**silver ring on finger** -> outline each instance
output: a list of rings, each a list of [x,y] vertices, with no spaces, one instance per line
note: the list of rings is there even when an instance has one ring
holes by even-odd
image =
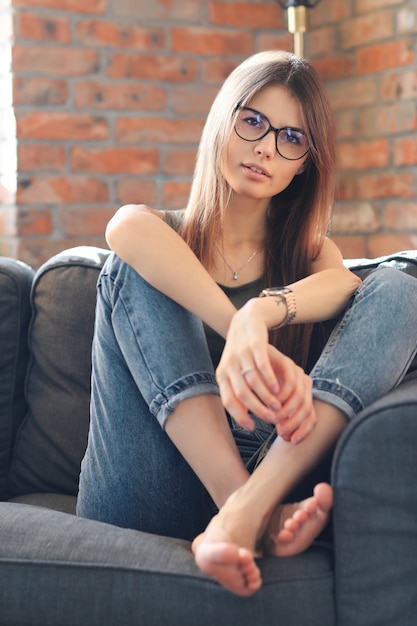
[[[256,367],[252,367],[254,366],[246,368],[242,370],[241,369],[241,374],[243,377],[250,372],[256,369]]]

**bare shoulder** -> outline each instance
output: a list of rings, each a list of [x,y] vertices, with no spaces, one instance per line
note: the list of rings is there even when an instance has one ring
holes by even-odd
[[[343,262],[343,257],[341,252],[335,243],[330,238],[326,237],[317,256],[312,262],[312,272],[315,273],[327,269],[346,269]]]

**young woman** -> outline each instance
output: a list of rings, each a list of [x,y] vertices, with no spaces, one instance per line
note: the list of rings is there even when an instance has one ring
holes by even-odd
[[[252,595],[263,583],[253,554],[260,545],[278,557],[293,555],[307,548],[325,526],[332,504],[332,489],[327,483],[318,484],[312,497],[298,504],[284,504],[286,496],[332,448],[350,417],[400,383],[417,348],[413,330],[417,295],[412,278],[395,270],[377,270],[362,283],[344,267],[340,252],[327,237],[335,180],[335,138],[330,108],[322,84],[313,68],[304,60],[285,52],[258,53],[241,64],[227,79],[213,104],[202,136],[189,203],[185,211],[167,214],[138,205],[122,206],[108,225],[107,239],[112,251],[99,279],[93,358],[90,435],[80,479],[77,514],[127,527],[194,540],[192,547],[198,566],[232,592],[244,596]],[[313,323],[342,316],[311,372],[305,372]]]

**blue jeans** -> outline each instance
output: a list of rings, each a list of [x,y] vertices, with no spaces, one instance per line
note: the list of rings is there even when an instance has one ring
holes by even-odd
[[[180,401],[203,394],[219,394],[202,324],[198,318],[152,287],[129,266],[112,253],[99,278],[93,353],[90,430],[87,450],[82,463],[77,511],[81,516],[153,533],[191,539],[204,529],[215,511],[214,504],[206,490],[164,431],[164,423]],[[393,269],[381,269],[372,273],[361,285],[343,317],[334,330],[312,372],[314,396],[340,408],[350,417],[397,385],[404,376],[416,350],[415,315],[417,308],[417,285],[414,278]],[[274,429],[258,420],[255,432],[249,433],[230,424],[243,461],[250,464]]]

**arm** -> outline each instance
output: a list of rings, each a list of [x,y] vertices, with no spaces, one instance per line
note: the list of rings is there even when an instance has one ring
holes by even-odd
[[[252,299],[234,315],[228,332],[226,344],[217,372],[222,399],[225,407],[242,426],[250,429],[253,425],[248,410],[268,422],[278,425],[278,432],[294,442],[306,436],[314,426],[315,420],[311,392],[311,380],[299,367],[268,343],[268,329],[283,322],[287,313],[285,305],[271,297]],[[340,251],[330,240],[326,240],[319,256],[312,264],[312,274],[290,286],[295,296],[297,313],[293,323],[308,323],[332,318],[341,312],[361,281],[352,273],[344,267]],[[249,372],[242,376],[242,371]]]
[[[321,321],[333,318],[342,312],[350,298],[361,282],[359,278],[344,266],[342,256],[336,245],[331,240],[326,239],[319,256],[312,264],[312,272],[309,276],[290,285],[295,297],[297,313],[293,323],[308,323]],[[285,305],[277,306],[276,299],[272,298],[253,299],[249,305],[257,309],[269,328],[279,324],[285,319],[286,309]]]
[[[162,218],[162,214],[143,205],[126,205],[119,209],[109,223],[106,230],[106,239],[109,246],[120,258],[134,268],[146,281],[172,299],[198,316],[225,338],[231,319],[237,310],[211,277],[185,242]]]

